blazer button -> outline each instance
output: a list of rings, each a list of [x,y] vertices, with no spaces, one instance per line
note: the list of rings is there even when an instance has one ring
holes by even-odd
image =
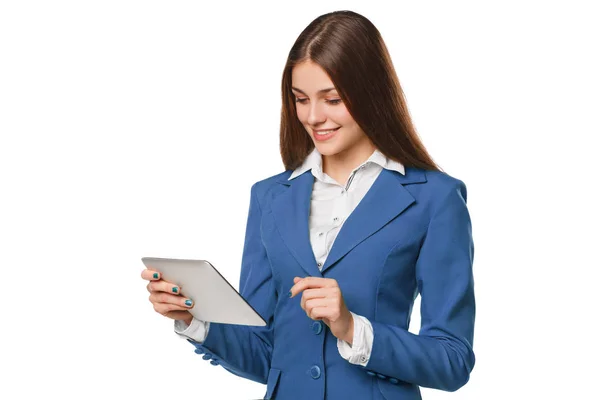
[[[373,371],[367,370],[366,373],[371,376],[375,376],[376,375]]]
[[[386,376],[381,374],[377,374],[377,377],[381,379],[385,379],[384,380],[388,377]]]
[[[196,354],[204,354],[205,351],[202,349],[198,348],[194,350]]]
[[[208,360],[212,358],[212,354],[208,353],[205,354],[201,357],[205,360]]]
[[[315,334],[318,335],[322,332],[323,327],[322,322],[318,321],[314,321],[312,325],[312,329]]]
[[[220,363],[216,360],[212,360],[211,359],[210,364],[214,366],[218,366],[219,364]]]
[[[390,378],[389,381],[390,382],[393,384],[398,384],[399,382],[399,380],[395,378]]]
[[[321,374],[321,370],[320,369],[317,365],[313,365],[310,370],[310,374],[313,379],[317,379],[319,378]]]

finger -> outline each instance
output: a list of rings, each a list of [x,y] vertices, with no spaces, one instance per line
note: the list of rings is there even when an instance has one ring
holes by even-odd
[[[325,298],[330,296],[331,294],[331,289],[327,288],[319,288],[317,289],[307,289],[302,292],[301,305],[304,309],[304,305],[307,300],[317,298]]]
[[[318,320],[327,319],[329,314],[330,314],[330,311],[328,307],[312,307],[309,312],[307,312],[308,317],[314,320]]]
[[[293,297],[297,294],[308,288],[312,288],[331,287],[337,285],[337,283],[335,280],[327,278],[311,277],[306,277],[301,280],[297,283],[294,284],[290,290],[289,295],[291,297]]]
[[[158,280],[160,281],[155,281],[151,282],[148,284],[150,292],[159,291],[170,293],[177,295],[181,294],[181,289],[178,285],[162,280]]]
[[[327,287],[335,286],[337,285],[337,281],[335,279],[309,276],[307,277],[301,278],[301,280],[310,284]]]
[[[182,307],[178,305],[174,304],[166,303],[154,303],[154,307],[155,311],[161,314],[166,316],[166,314],[171,312],[178,311],[188,311],[186,310],[190,308],[188,307]]]
[[[332,303],[330,299],[322,298],[315,298],[317,299],[312,299],[305,302],[303,309],[308,313],[306,314],[310,314],[311,310],[316,307],[331,307]]]
[[[158,291],[150,293],[149,300],[154,304],[167,304],[177,306],[179,310],[188,309],[193,308],[194,304],[193,300],[184,297],[171,294],[163,292]]]
[[[292,297],[296,295],[298,291],[297,287],[297,283],[301,281],[303,278],[298,277],[294,277],[293,281],[294,283],[294,285],[292,287],[289,292],[289,297]],[[293,291],[295,292],[292,292]]]
[[[154,270],[148,269],[143,269],[141,273],[141,277],[146,280],[152,281],[159,280],[161,276],[160,272]]]
[[[315,298],[320,297],[328,297],[331,293],[335,293],[330,289],[332,288],[310,288],[312,289],[307,289],[302,292],[304,297],[307,299]]]

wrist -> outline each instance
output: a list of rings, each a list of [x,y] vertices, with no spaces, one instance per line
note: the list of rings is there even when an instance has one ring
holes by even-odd
[[[191,325],[193,318],[194,317],[190,314],[189,316],[182,320],[187,326]]]
[[[342,339],[348,343],[352,346],[353,342],[354,332],[354,320],[352,314],[350,314],[349,322],[348,327],[345,334]]]

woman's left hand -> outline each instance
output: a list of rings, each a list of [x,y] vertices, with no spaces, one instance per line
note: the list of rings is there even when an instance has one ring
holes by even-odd
[[[353,340],[354,324],[352,315],[345,305],[341,291],[336,280],[334,279],[315,277],[309,277],[303,278],[295,277],[293,285],[288,296],[293,297],[299,293],[302,293],[301,306],[308,316],[310,318],[314,320],[322,320],[330,329],[333,335],[340,339],[352,344]]]

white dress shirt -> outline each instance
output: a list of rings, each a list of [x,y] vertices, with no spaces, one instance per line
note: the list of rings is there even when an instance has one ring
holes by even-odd
[[[315,147],[300,167],[293,171],[288,180],[292,180],[310,169],[315,178],[312,191],[309,218],[310,241],[319,269],[325,264],[326,259],[339,232],[345,221],[356,207],[370,188],[383,168],[396,171],[405,175],[404,166],[399,162],[389,159],[377,149],[373,153],[364,163],[354,169],[343,186],[322,171],[322,156]],[[354,332],[352,345],[339,338],[337,342],[338,351],[342,357],[351,363],[366,366],[370,357],[373,341],[373,331],[371,323],[364,317],[351,312],[354,322]],[[194,319],[188,327],[183,321],[175,320],[174,325],[175,332],[184,339],[189,338],[202,343],[208,334],[210,323]]]

